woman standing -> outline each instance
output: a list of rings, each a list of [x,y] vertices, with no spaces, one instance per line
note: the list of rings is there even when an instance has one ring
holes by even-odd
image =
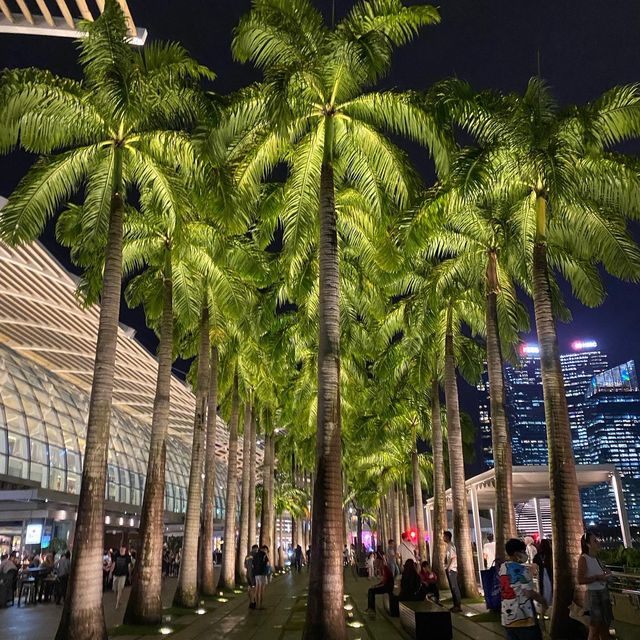
[[[533,561],[538,567],[538,572],[539,590],[547,603],[551,603],[553,598],[553,575],[552,552],[551,541],[545,538],[540,541],[537,553]]]
[[[607,582],[612,573],[603,567],[597,557],[600,546],[599,540],[593,532],[586,532],[581,539],[582,553],[578,562],[578,583],[587,586],[587,608],[590,616],[589,635],[589,640],[609,640],[609,628],[613,620],[613,616]]]

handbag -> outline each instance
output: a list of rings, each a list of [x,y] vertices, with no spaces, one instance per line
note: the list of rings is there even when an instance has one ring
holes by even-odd
[[[481,570],[481,580],[484,593],[485,603],[487,610],[496,611],[500,612],[501,606],[501,598],[499,572],[495,562],[489,569]]]
[[[575,620],[588,627],[590,624],[590,618],[589,611],[585,609],[574,601],[570,604],[569,609],[569,617]]]

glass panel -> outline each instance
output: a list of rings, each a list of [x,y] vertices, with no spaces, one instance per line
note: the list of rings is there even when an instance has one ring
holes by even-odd
[[[65,471],[58,469],[51,469],[50,474],[50,489],[57,491],[65,491]]]
[[[22,413],[22,406],[16,390],[9,382],[0,389],[0,395],[2,402],[4,406],[20,413]]]
[[[27,438],[22,435],[8,432],[9,454],[13,457],[18,457],[24,459],[28,459]]]
[[[66,469],[66,459],[65,450],[61,448],[54,446],[49,445],[50,465],[60,469]]]
[[[5,411],[7,427],[15,432],[27,434],[25,418],[21,411],[17,411],[14,409],[5,406]]]
[[[48,484],[48,469],[46,465],[41,464],[32,462],[30,469],[30,479],[38,483],[43,487],[46,488]]]
[[[58,412],[57,415],[60,426],[65,430],[69,432],[73,432],[75,431],[72,419],[68,414],[62,412]]]
[[[24,409],[24,414],[30,416],[40,419],[42,418],[40,410],[38,405],[35,400],[31,397],[22,394],[21,398]]]
[[[32,439],[30,440],[31,452],[31,462],[41,463],[46,465],[48,463],[47,454],[47,447],[46,443],[36,440]]]
[[[19,478],[28,478],[28,462],[16,458],[10,457],[8,463],[8,475]]]
[[[49,443],[55,445],[59,447],[64,447],[64,443],[62,435],[62,432],[59,427],[54,426],[50,425],[47,430],[47,435]]]
[[[7,456],[4,454],[0,454],[0,474],[6,474],[7,472],[6,468],[7,462]]]
[[[67,489],[68,493],[79,494],[80,490],[81,480],[81,475],[69,472],[67,480]]]
[[[78,444],[77,437],[75,434],[64,431],[62,433],[64,440],[66,450],[78,451]]]
[[[69,472],[76,472],[81,473],[81,462],[79,453],[75,452],[76,451],[67,450],[67,467]]]
[[[27,420],[29,435],[32,438],[39,438],[43,440],[47,439],[47,430],[44,423],[40,418],[29,416]]]

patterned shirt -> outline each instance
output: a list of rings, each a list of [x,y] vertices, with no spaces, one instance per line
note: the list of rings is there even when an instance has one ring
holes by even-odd
[[[502,603],[501,604],[501,617],[502,625],[507,628],[526,627],[534,627],[536,623],[532,599],[528,592],[533,591],[533,583],[529,568],[525,565],[510,560],[502,564],[499,571]]]

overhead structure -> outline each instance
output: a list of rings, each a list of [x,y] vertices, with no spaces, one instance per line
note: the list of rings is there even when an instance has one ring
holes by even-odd
[[[77,30],[76,21],[81,19],[93,21],[104,11],[104,0],[94,0],[90,3],[86,0],[41,0],[29,1],[29,7],[26,0],[0,0],[0,33],[53,36],[77,38],[82,36],[84,32]],[[136,27],[126,0],[117,0],[125,15],[132,44],[137,45],[143,45],[147,37],[147,29]]]

